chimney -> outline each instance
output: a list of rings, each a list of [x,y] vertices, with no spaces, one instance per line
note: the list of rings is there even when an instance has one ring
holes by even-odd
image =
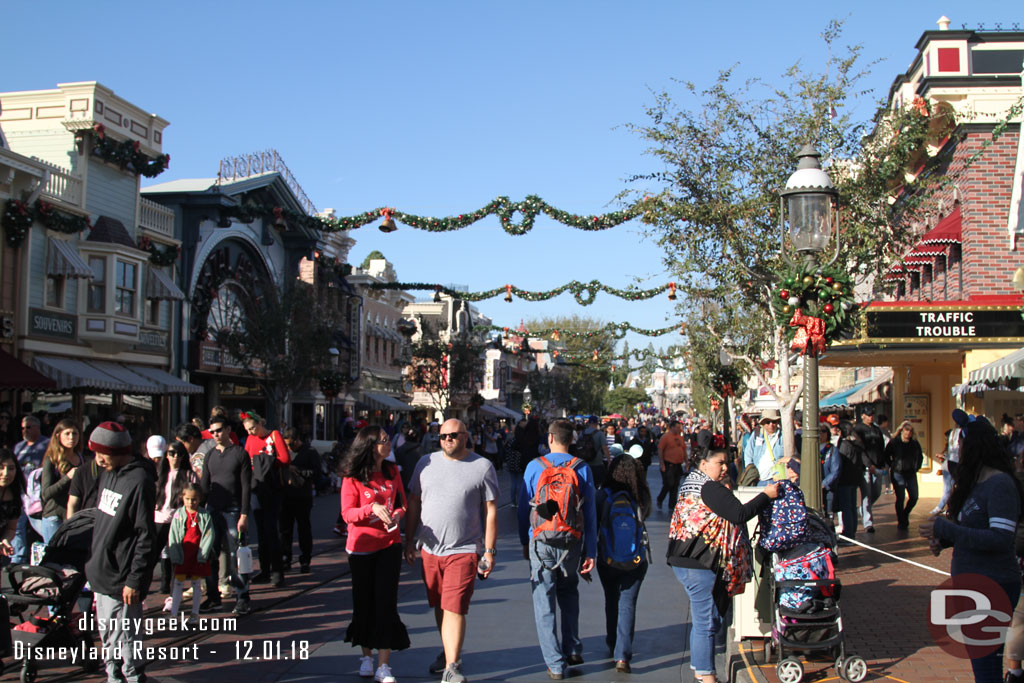
[[[940,31],[948,31],[951,20],[944,15],[936,22]]]

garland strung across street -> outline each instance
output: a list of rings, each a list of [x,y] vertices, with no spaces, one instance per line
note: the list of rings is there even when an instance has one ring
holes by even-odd
[[[610,323],[601,328],[584,332],[554,328],[544,328],[531,330],[517,329],[495,325],[487,326],[476,326],[483,330],[503,332],[506,336],[510,334],[515,336],[532,337],[536,338],[550,336],[553,341],[560,341],[562,336],[589,339],[598,336],[609,335],[616,339],[622,339],[630,331],[645,336],[655,337],[665,335],[677,330],[681,334],[685,334],[686,330],[685,324],[677,325],[656,329],[638,328],[627,322],[621,323]]]
[[[139,142],[131,140],[117,141],[106,136],[104,124],[96,123],[93,127],[93,143],[92,154],[99,157],[105,161],[119,166],[123,170],[129,170],[149,178],[156,177],[169,167],[170,154],[160,154],[155,157],[150,157],[141,151]]]
[[[393,290],[431,290],[435,291],[434,300],[439,301],[442,293],[464,301],[476,302],[496,297],[504,292],[506,302],[511,302],[513,295],[525,300],[533,302],[549,300],[568,291],[572,293],[578,304],[585,306],[592,304],[599,290],[629,301],[648,300],[668,290],[670,300],[676,300],[675,282],[651,289],[638,289],[634,288],[618,289],[594,280],[585,283],[574,280],[566,284],[547,291],[527,291],[510,284],[489,290],[478,292],[463,292],[451,289],[440,284],[420,283],[372,283],[366,286],[372,289]]]
[[[820,355],[828,345],[848,332],[854,326],[855,310],[853,284],[849,275],[835,267],[818,267],[801,264],[780,273],[780,284],[770,302],[781,320],[788,320],[787,338],[791,340],[791,349],[806,354],[809,350],[815,355]]]
[[[685,358],[685,352],[681,353],[658,354],[650,350],[644,349],[638,349],[630,350],[627,354],[603,359],[597,350],[584,353],[575,353],[553,348],[551,352],[553,358],[561,358],[567,362],[583,362],[587,361],[604,364],[613,363],[634,359],[645,363],[654,359],[662,363]]]
[[[31,206],[20,200],[8,199],[5,204],[2,219],[7,244],[13,248],[20,247],[33,223],[37,221],[48,229],[67,234],[74,234],[92,227],[87,217],[69,213],[59,210],[52,204],[38,198]]]
[[[536,195],[530,195],[519,203],[501,195],[484,206],[472,212],[439,218],[406,213],[390,207],[383,207],[345,217],[314,216],[282,207],[248,203],[242,206],[221,208],[221,217],[234,218],[245,223],[250,223],[257,218],[274,216],[275,222],[298,225],[323,232],[352,231],[383,218],[381,230],[388,233],[395,230],[395,222],[431,232],[448,232],[463,229],[493,214],[498,216],[502,228],[511,235],[522,235],[533,229],[537,214],[542,213],[567,226],[586,231],[609,230],[641,214],[641,208],[634,207],[599,215],[587,215],[573,214],[552,206]],[[517,213],[523,218],[518,222],[512,220]]]

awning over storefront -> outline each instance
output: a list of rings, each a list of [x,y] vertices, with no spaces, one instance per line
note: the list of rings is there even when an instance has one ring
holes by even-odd
[[[873,380],[866,380],[832,393],[820,400],[819,404],[819,408],[830,408],[849,407],[853,405],[850,398],[859,391],[867,387]]]
[[[173,300],[180,301],[186,298],[183,292],[163,270],[153,267],[148,268],[147,287],[147,298],[152,299]]]
[[[123,384],[85,361],[75,359],[43,356],[36,356],[33,361],[36,369],[56,382],[58,389],[94,389],[104,391],[124,391]]]
[[[987,383],[1002,382],[1012,379],[1024,379],[1024,348],[1017,350],[970,373],[969,378],[970,383],[986,382]]]
[[[134,372],[155,382],[164,388],[163,393],[170,394],[196,394],[203,393],[203,387],[190,383],[175,376],[159,368],[147,366],[135,365],[127,366]]]
[[[139,394],[160,394],[164,393],[161,387],[154,382],[133,372],[125,366],[120,364],[102,361],[89,361],[92,366],[120,381],[124,388],[118,390],[124,393]]]
[[[961,244],[962,238],[962,230],[961,211],[958,203],[951,213],[939,221],[937,225],[926,233],[919,242],[919,246],[927,246]]]
[[[397,398],[387,394],[378,392],[363,391],[362,394],[364,402],[383,409],[393,410],[407,412],[412,410],[412,406]]]
[[[883,371],[869,381],[869,383],[856,391],[847,398],[849,405],[856,405],[888,400],[889,396],[886,390],[891,388],[891,383],[893,375],[892,368]]]
[[[57,239],[50,237],[48,242],[46,271],[48,275],[76,278],[93,278],[92,270],[82,258],[73,244],[65,240]]]
[[[51,379],[35,370],[7,352],[0,350],[0,389],[27,390],[44,390],[56,388],[56,383]]]
[[[957,396],[963,396],[971,394],[981,394],[990,391],[1014,391],[1008,386],[997,384],[989,384],[984,382],[976,383],[967,382],[953,386],[951,390],[952,395]],[[1017,390],[1020,391],[1024,390],[1023,388]]]
[[[507,417],[503,412],[499,410],[494,406],[488,404],[484,404],[479,407],[479,412],[485,415],[488,415],[492,417],[505,418]]]
[[[138,365],[127,366],[122,364],[104,361],[87,361],[69,358],[42,356],[35,356],[34,361],[36,369],[54,381],[58,390],[90,389],[101,392],[116,392],[126,394],[149,395],[201,393],[203,388],[179,379],[158,368]]]
[[[486,412],[494,416],[514,421],[518,421],[522,419],[523,415],[501,404],[489,404],[485,403],[481,408],[482,413],[486,409],[490,409]]]

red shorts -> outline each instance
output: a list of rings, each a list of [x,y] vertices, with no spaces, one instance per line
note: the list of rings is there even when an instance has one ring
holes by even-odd
[[[427,592],[428,604],[432,607],[440,606],[442,610],[463,615],[467,614],[474,589],[477,570],[478,557],[476,553],[463,553],[445,556],[434,556],[425,551],[421,552],[424,580]]]

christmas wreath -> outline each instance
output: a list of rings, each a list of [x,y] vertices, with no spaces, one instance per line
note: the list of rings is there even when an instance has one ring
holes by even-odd
[[[786,330],[792,348],[803,353],[811,351],[817,356],[832,342],[848,333],[853,327],[855,320],[855,304],[853,296],[853,282],[847,274],[835,268],[799,265],[781,273],[780,282],[771,299],[771,303],[779,317],[788,323]]]
[[[722,366],[711,378],[711,388],[721,397],[726,398],[736,395],[736,390],[743,386],[744,381],[737,369],[733,366]]]
[[[322,394],[329,399],[334,398],[339,394],[343,384],[343,375],[339,372],[334,370],[322,372],[319,377],[319,387]]]

